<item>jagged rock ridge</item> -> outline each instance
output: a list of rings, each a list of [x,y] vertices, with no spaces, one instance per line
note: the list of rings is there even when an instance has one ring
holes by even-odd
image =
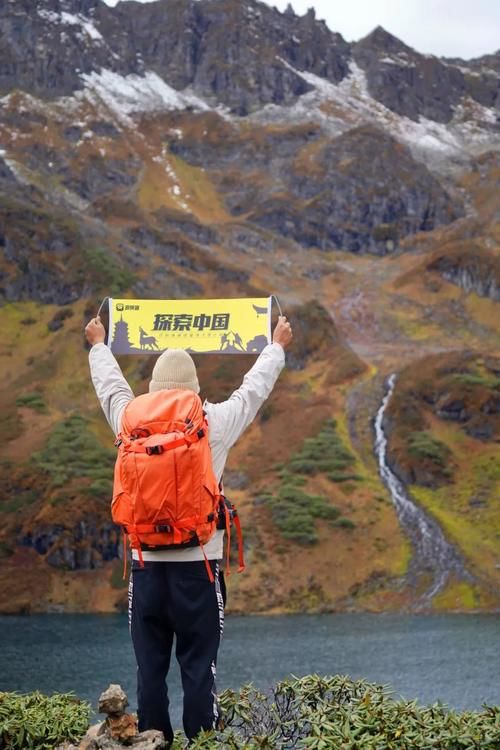
[[[500,92],[500,81],[492,70],[468,70],[461,61],[454,64],[433,56],[420,54],[378,26],[372,33],[355,44],[353,48],[354,59],[366,72],[369,90],[373,97],[394,111],[417,121],[420,115],[434,121],[445,123],[451,120],[454,108],[466,94],[486,107],[498,107]]]
[[[112,9],[101,0],[41,0],[34,11],[30,0],[9,0],[0,11],[0,23],[4,31],[0,49],[0,91],[7,92],[19,87],[38,96],[51,97],[71,94],[83,86],[85,76],[105,69],[123,76],[154,72],[178,91],[190,87],[199,95],[226,106],[235,114],[243,115],[267,103],[288,104],[311,88],[294,70],[310,73],[334,83],[340,82],[349,72],[349,62],[354,59],[366,73],[371,95],[394,111],[417,120],[419,115],[441,122],[449,122],[455,106],[465,94],[487,107],[498,105],[500,79],[490,59],[466,69],[461,63],[419,54],[379,27],[355,45],[351,45],[316,18],[312,9],[300,18],[290,11],[283,13],[255,0],[243,3],[238,0],[163,0],[148,4],[121,2]]]

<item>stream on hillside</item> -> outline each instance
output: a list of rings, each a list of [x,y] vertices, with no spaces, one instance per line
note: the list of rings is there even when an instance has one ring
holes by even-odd
[[[447,541],[439,524],[418,505],[414,501],[401,482],[390,468],[387,461],[387,437],[384,431],[384,416],[396,384],[396,374],[392,374],[387,380],[386,391],[374,422],[375,434],[375,451],[378,461],[380,475],[390,494],[402,528],[409,538],[413,548],[413,554],[408,573],[408,580],[415,585],[418,575],[424,573],[432,577],[432,581],[421,597],[415,608],[419,609],[426,606],[439,591],[443,589],[450,575],[453,574],[458,578],[471,581],[473,577],[465,568],[463,559],[456,548]]]

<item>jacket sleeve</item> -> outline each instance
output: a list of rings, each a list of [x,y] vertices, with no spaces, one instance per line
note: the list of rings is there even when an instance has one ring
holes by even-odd
[[[273,343],[265,347],[253,366],[245,376],[242,384],[226,401],[216,404],[206,403],[205,407],[209,419],[212,438],[220,440],[227,451],[234,444],[256,416],[258,410],[270,394],[285,363],[285,353],[280,344]]]
[[[89,362],[92,381],[98,398],[107,420],[116,436],[120,431],[123,412],[128,403],[133,399],[134,395],[111,351],[103,342],[93,346],[89,354]]]

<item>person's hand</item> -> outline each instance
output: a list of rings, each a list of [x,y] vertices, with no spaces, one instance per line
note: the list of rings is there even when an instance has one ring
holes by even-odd
[[[277,343],[281,345],[284,350],[291,342],[293,336],[292,329],[290,324],[287,320],[285,316],[279,316],[278,321],[274,330],[273,335],[273,343]]]
[[[99,316],[95,317],[97,318],[92,318],[89,322],[85,328],[85,335],[88,342],[91,346],[100,343],[104,343],[106,334],[105,329],[100,320]]]

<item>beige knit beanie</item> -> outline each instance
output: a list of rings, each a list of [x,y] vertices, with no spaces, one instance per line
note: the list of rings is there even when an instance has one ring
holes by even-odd
[[[185,350],[175,349],[168,349],[161,354],[157,360],[152,372],[152,376],[149,386],[149,391],[151,392],[163,389],[174,389],[191,390],[198,394],[200,389],[194,362],[190,355]]]

